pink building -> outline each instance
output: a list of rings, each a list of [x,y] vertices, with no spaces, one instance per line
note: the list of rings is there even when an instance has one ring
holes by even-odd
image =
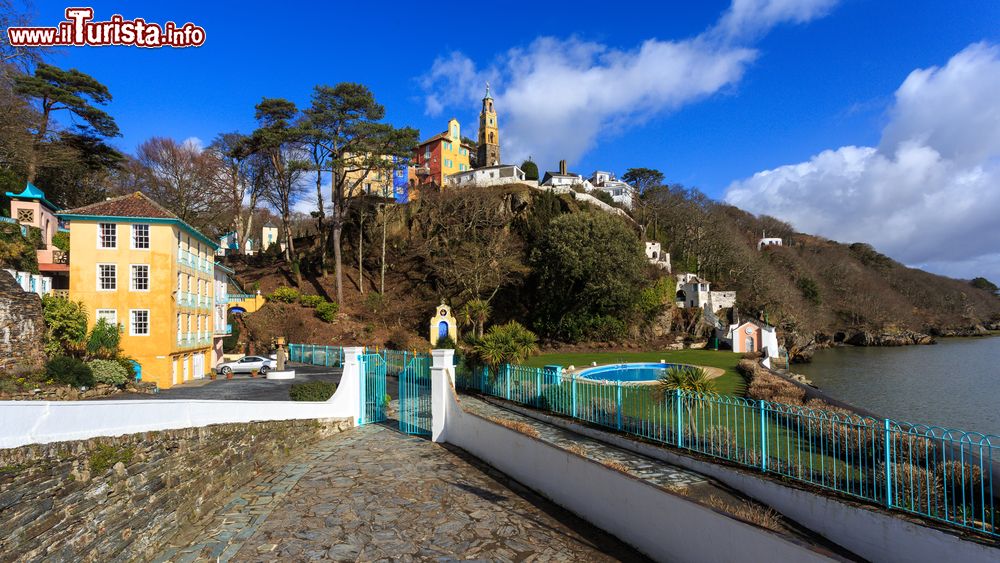
[[[60,208],[48,200],[40,189],[28,182],[24,190],[18,194],[6,191],[5,196],[11,199],[10,208],[10,218],[24,226],[35,228],[41,232],[42,247],[36,251],[40,271],[42,275],[52,277],[54,290],[68,289],[68,253],[53,247],[53,238],[59,230],[59,221],[55,214]]]

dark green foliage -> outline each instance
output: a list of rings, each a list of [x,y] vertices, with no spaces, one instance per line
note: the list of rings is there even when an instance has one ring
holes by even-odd
[[[995,284],[989,280],[983,277],[976,277],[969,283],[974,287],[988,291],[992,293],[996,293],[1000,288]]]
[[[439,338],[433,348],[438,349],[456,349],[457,347],[456,343],[448,336],[444,336],[446,337]]]
[[[120,353],[120,347],[121,328],[118,324],[113,325],[109,323],[104,319],[100,319],[91,331],[87,341],[87,353],[89,357],[100,359],[113,359]]]
[[[48,362],[46,366],[46,379],[50,379],[59,383],[75,387],[83,386],[92,387],[95,382],[91,368],[84,362],[76,358],[68,356],[57,356]]]
[[[649,189],[662,185],[664,178],[664,174],[658,170],[646,168],[629,168],[621,179],[633,186],[641,195]]]
[[[289,392],[290,399],[294,401],[327,401],[336,391],[337,385],[333,383],[324,381],[312,381],[304,383],[291,385]]]
[[[57,249],[65,251],[70,251],[70,239],[69,232],[63,231],[59,231],[53,236],[52,243]]]
[[[815,280],[807,277],[802,277],[797,280],[797,285],[803,296],[806,300],[815,305],[820,305],[822,301],[819,287]]]
[[[481,362],[496,369],[507,364],[519,364],[538,351],[537,338],[534,333],[515,321],[504,324],[493,326],[475,346],[474,350],[476,358]]]
[[[327,323],[331,323],[335,321],[339,308],[338,303],[328,302],[320,303],[316,308],[316,316]]]
[[[89,464],[91,470],[95,476],[100,475],[116,464],[120,462],[127,466],[130,463],[134,455],[134,448],[123,447],[110,445],[100,444],[90,454]]]
[[[35,69],[34,75],[15,75],[15,90],[18,94],[41,101],[46,111],[66,109],[84,121],[81,125],[102,136],[110,137],[119,136],[119,130],[113,118],[93,104],[103,105],[111,101],[111,94],[105,86],[90,76],[75,69],[65,70],[40,62]]]
[[[596,189],[592,191],[591,190],[590,195],[603,202],[609,205],[615,205],[613,197],[608,193],[600,189]]]
[[[49,357],[61,355],[71,350],[75,351],[83,343],[87,336],[87,314],[82,304],[51,295],[47,295],[42,297],[43,311],[43,316],[46,326],[46,336],[44,346],[44,350]]]
[[[299,299],[300,304],[306,307],[311,308],[316,308],[321,304],[325,302],[325,300],[322,296],[316,295],[301,295]]]
[[[533,180],[537,181],[539,178],[539,171],[536,163],[535,163],[530,159],[523,161],[520,167],[525,174],[525,180]]]
[[[604,318],[629,319],[634,317],[642,288],[648,285],[644,273],[647,266],[644,251],[634,231],[619,218],[601,212],[564,215],[551,221],[530,259],[538,277],[534,326],[548,337],[576,341],[598,334],[605,336],[618,332],[618,323],[610,323]]]
[[[529,213],[517,219],[515,228],[526,243],[531,246],[539,240],[551,221],[565,212],[563,201],[555,194],[549,191],[543,191],[536,194],[533,198]]]
[[[7,223],[0,223],[0,266],[20,271],[39,274],[36,251],[36,243],[22,235],[20,225]],[[29,233],[33,232],[29,228]]]

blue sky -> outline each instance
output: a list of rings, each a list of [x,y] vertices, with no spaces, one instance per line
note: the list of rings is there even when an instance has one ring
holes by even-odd
[[[444,129],[448,117],[459,117],[465,134],[474,138],[483,81],[490,78],[496,92],[505,161],[531,154],[543,169],[553,169],[561,156],[578,172],[645,166],[663,170],[669,181],[699,187],[711,196],[793,221],[796,227],[839,239],[863,236],[905,262],[965,276],[983,264],[1000,279],[1000,257],[984,249],[957,256],[946,249],[912,252],[913,241],[883,238],[877,225],[887,210],[846,202],[867,228],[844,229],[836,225],[852,219],[835,214],[815,224],[788,200],[830,187],[812,178],[763,182],[754,174],[810,162],[819,154],[849,146],[886,148],[886,131],[897,129],[898,91],[913,72],[941,67],[977,42],[988,49],[1000,43],[1000,3],[989,0],[960,2],[845,0],[738,0],[730,2],[664,2],[635,8],[598,2],[465,4],[460,8],[435,10],[408,3],[286,3],[284,12],[269,3],[172,2],[161,5],[90,1],[99,20],[116,13],[156,21],[194,22],[207,30],[206,45],[190,49],[67,48],[51,57],[52,63],[85,71],[108,85],[115,99],[110,107],[124,134],[114,142],[126,152],[153,135],[209,140],[221,131],[252,130],[253,105],[263,96],[286,97],[305,105],[313,84],[355,81],[369,84],[394,124],[415,126],[424,138]],[[35,1],[36,23],[55,25],[67,3]],[[974,166],[994,169],[1000,152],[988,151]],[[817,197],[809,205],[838,207],[835,198]],[[920,223],[920,214],[911,214],[909,229]],[[874,189],[864,184],[850,194]]]

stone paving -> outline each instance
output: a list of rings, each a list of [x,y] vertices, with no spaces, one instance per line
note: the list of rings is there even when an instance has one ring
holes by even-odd
[[[345,561],[474,559],[504,561],[589,561],[644,560],[637,553],[610,536],[526,490],[461,451],[402,434],[388,426],[372,425],[345,432],[322,442],[305,455],[291,461],[276,474],[265,476],[239,493],[211,520],[192,545],[165,550],[158,561],[294,561],[327,560]]]

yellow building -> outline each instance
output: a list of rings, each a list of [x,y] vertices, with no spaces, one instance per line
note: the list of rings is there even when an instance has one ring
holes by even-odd
[[[214,252],[218,245],[140,192],[59,213],[59,217],[70,222],[71,258],[69,271],[69,299],[83,303],[87,311],[89,329],[101,318],[122,325],[122,351],[141,365],[141,380],[156,383],[161,388],[203,377],[211,367],[213,338],[220,338],[225,328],[213,322],[214,288]]]

